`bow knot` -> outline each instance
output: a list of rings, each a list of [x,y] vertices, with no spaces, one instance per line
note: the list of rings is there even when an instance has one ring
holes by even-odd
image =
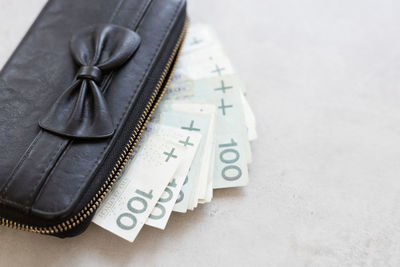
[[[102,79],[102,73],[101,69],[95,66],[83,66],[78,70],[77,74],[77,78],[80,79],[89,79],[94,81],[97,83],[99,83]]]
[[[99,138],[111,136],[114,132],[114,127],[111,115],[102,91],[99,87],[104,73],[117,69],[122,65],[132,56],[139,46],[140,42],[140,37],[133,31],[127,28],[109,24],[92,26],[84,29],[73,36],[70,43],[70,47],[71,53],[76,63],[80,67],[76,74],[76,78],[68,88],[63,92],[50,109],[49,113],[44,116],[39,122],[40,127],[49,131],[66,136],[78,138]]]

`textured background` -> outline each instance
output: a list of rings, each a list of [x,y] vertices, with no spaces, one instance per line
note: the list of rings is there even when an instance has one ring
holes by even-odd
[[[253,143],[254,163],[250,166],[251,182],[248,188],[216,191],[213,202],[186,214],[174,214],[165,232],[145,227],[133,245],[95,226],[91,226],[86,233],[76,238],[63,240],[0,228],[0,266],[22,265],[95,266],[369,266],[400,266],[400,180],[400,59],[399,14],[400,2],[383,0],[314,0],[255,0],[243,1],[221,0],[188,0],[192,22],[204,22],[214,26],[229,55],[248,88],[248,97],[258,120],[259,139]],[[4,62],[38,12],[45,0],[0,0],[0,64]]]

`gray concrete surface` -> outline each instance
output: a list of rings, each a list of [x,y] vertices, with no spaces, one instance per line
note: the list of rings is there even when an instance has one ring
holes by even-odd
[[[399,2],[384,0],[319,0],[255,0],[243,1],[221,0],[189,0],[189,11],[193,22],[204,22],[214,26],[239,73],[248,86],[248,97],[258,120],[259,139],[253,143],[254,163],[250,166],[251,182],[247,188],[216,191],[214,201],[187,214],[174,214],[165,232],[146,227],[133,245],[95,226],[79,237],[63,240],[0,228],[0,266],[271,266],[400,266],[400,74]],[[44,0],[30,1],[0,0],[1,39],[0,60],[5,61],[7,49],[16,45],[19,37],[6,32],[28,24]]]

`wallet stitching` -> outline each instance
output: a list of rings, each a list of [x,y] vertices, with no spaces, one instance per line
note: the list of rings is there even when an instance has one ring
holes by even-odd
[[[125,107],[125,109],[117,123],[116,127],[118,128],[119,124],[120,126],[121,121],[125,116],[129,107],[130,107],[132,103],[133,97],[138,90],[139,86],[141,86],[143,82],[144,78],[150,67],[155,57],[158,53],[162,44],[165,39],[167,33],[168,33],[172,23],[178,10],[179,4],[178,4],[175,9],[172,17],[168,24],[158,45],[154,53],[152,54],[151,59],[146,68],[142,74],[142,76],[137,85],[134,91],[130,96],[130,98],[129,102]]]
[[[121,121],[125,116],[127,112],[129,107],[131,106],[133,99],[133,97],[138,90],[139,86],[141,86],[143,82],[144,78],[144,77],[148,71],[155,57],[158,53],[162,44],[165,39],[166,35],[169,31],[172,23],[175,17],[178,10],[179,4],[179,2],[175,9],[173,15],[166,28],[165,32],[164,32],[162,37],[155,51],[152,55],[148,65],[147,64],[146,68],[142,74],[142,76],[137,85],[134,91],[130,96],[130,99],[128,103],[125,107],[125,109],[118,121],[116,128],[120,125]],[[100,154],[98,158],[96,160],[94,164],[92,164],[92,167],[96,165],[99,158],[103,156],[104,152],[109,145],[112,140],[112,137],[106,145],[105,145],[103,150]],[[90,168],[88,173],[86,174],[89,175],[92,169],[93,168]]]
[[[57,155],[61,149],[61,147],[65,144],[65,140],[61,140],[55,151],[43,170],[40,175],[41,177],[34,185],[33,189],[29,196],[28,201],[32,197],[36,190],[35,190],[40,183],[46,185],[50,177],[50,174],[52,174],[55,166],[58,166],[59,160],[52,166],[50,166],[51,163]],[[15,177],[15,173],[19,170],[21,166],[25,161],[30,153],[36,146],[41,136],[42,136],[43,130],[41,130],[22,157],[19,162],[17,166],[15,167],[3,189],[1,193],[2,196],[7,193],[11,184]],[[125,0],[120,0],[120,1],[114,11],[109,20],[111,22],[119,11],[122,5]],[[137,14],[134,21],[130,25],[136,23],[142,13],[147,5],[148,4],[143,4],[140,10]],[[26,207],[20,203],[12,200],[8,200],[6,201],[15,205]],[[37,196],[33,200],[30,208],[32,208],[38,197],[42,191],[40,188]],[[70,146],[73,141],[68,139],[65,149],[69,151]],[[43,180],[43,176],[51,167],[52,169],[48,176],[46,177],[44,183]],[[152,0],[147,0],[142,3],[147,3]],[[109,83],[105,85],[108,87]],[[112,76],[110,74],[106,76]],[[30,27],[30,32],[32,29]],[[98,161],[98,159],[95,160]]]
[[[27,208],[26,205],[29,204],[28,202],[33,196],[39,184],[43,182],[43,179],[38,179],[38,180],[32,187],[27,199],[25,200],[23,204],[19,202],[12,200],[7,200],[8,203],[11,203],[17,206]],[[63,145],[64,145],[64,142],[60,142],[55,151],[54,150],[51,157],[45,165],[48,166],[40,173],[40,177],[44,177],[42,176],[51,168],[50,164],[57,156],[61,150]],[[22,164],[25,160],[30,151],[32,151],[33,147],[33,145],[37,143],[39,139],[38,137],[43,135],[42,134],[42,130],[38,135],[35,141],[34,143],[33,141],[31,148],[27,150],[27,153],[23,156],[25,156],[24,160],[20,163]],[[7,193],[10,184],[12,184],[13,178],[16,176],[13,174],[10,178],[10,182],[9,182],[4,190],[5,192],[3,193]],[[32,199],[33,204],[35,199]],[[17,167],[16,171],[19,169]]]
[[[7,180],[7,183],[6,183],[1,191],[2,196],[6,194],[8,191],[9,187],[12,182],[16,172],[17,172],[19,168],[23,163],[26,159],[42,135],[44,131],[40,130],[39,134],[36,136],[34,140],[30,145],[17,165],[13,170],[10,176]]]
[[[117,6],[113,12],[109,20],[110,21],[112,21],[117,13],[118,13],[122,5],[125,1],[126,0],[120,0]]]
[[[179,5],[180,7],[181,2],[178,2],[171,18],[163,34],[162,38],[161,38],[157,47],[151,57],[151,59],[146,67],[146,68],[142,74],[142,76],[133,92],[130,96],[130,100],[125,107],[123,112],[118,121],[116,127],[117,129],[122,120],[125,116],[128,110],[131,105],[133,100],[133,96],[135,95],[138,90],[139,86],[143,84],[144,77],[148,72],[151,65],[159,51],[161,46],[165,40],[166,35],[171,29],[171,25],[178,11]],[[92,165],[88,172],[85,176],[89,175],[92,170],[94,166],[98,165],[99,159],[103,156],[106,149],[109,145],[113,138],[111,138],[104,147],[102,151]],[[61,142],[58,146],[55,152],[47,165],[48,165],[42,173],[42,175],[48,170],[51,162],[56,156],[65,142]],[[53,175],[53,169],[46,179],[46,184],[50,179],[52,173]],[[71,147],[72,141],[67,144],[66,151]],[[29,208],[33,208],[34,204],[37,200],[38,196],[37,196],[32,204],[33,205]],[[21,204],[14,201],[6,201],[8,202],[20,205]],[[37,139],[35,144],[33,142],[30,152],[37,143]],[[56,166],[61,162],[61,158],[60,158],[54,166]],[[35,187],[40,183],[41,179],[39,179],[39,182],[35,184]],[[26,157],[25,157],[19,166],[25,161]],[[50,212],[48,209],[42,211]],[[143,5],[143,9],[146,5]],[[29,196],[33,195],[33,192]],[[148,3],[147,1],[144,3]],[[131,25],[133,24],[133,20]],[[39,193],[41,193],[41,189]],[[65,153],[62,154],[65,155]]]
[[[133,99],[133,97],[137,91],[140,85],[142,85],[144,78],[150,67],[155,57],[158,53],[160,49],[161,46],[165,40],[166,35],[171,29],[171,25],[177,13],[181,2],[180,3],[179,1],[169,22],[157,47],[151,57],[151,59],[146,67],[146,68],[142,74],[142,76],[133,92],[130,96],[130,99],[128,103],[125,107],[125,109],[118,121],[116,128],[120,125],[121,121],[124,117],[132,103]],[[99,161],[99,160],[103,155],[113,138],[110,138],[110,139],[104,147],[102,151],[96,159],[89,169],[89,170],[85,176],[88,176],[93,169],[94,166],[98,165]],[[47,209],[45,210],[41,210],[47,212],[51,212],[51,211]],[[60,159],[57,163],[57,164],[61,162],[61,157]],[[50,180],[50,176],[46,180]]]
[[[62,155],[53,167],[52,171],[48,175],[45,182],[42,187],[39,191],[38,194],[32,204],[32,209],[37,199],[42,195],[43,189],[48,183],[51,179],[56,168],[62,161],[63,157],[66,153],[72,147],[73,139],[67,145]],[[143,16],[146,8],[153,1],[148,0],[142,2],[144,3],[141,7],[134,20],[130,23],[128,25],[129,28],[138,23],[139,18]],[[102,150],[99,155],[91,166],[87,175],[90,174],[91,169],[95,166],[98,165],[100,157],[102,157],[111,140],[104,146],[103,150]],[[120,123],[120,122],[125,115],[127,109],[131,104],[134,93],[129,97],[131,99],[124,111],[116,126],[117,129]],[[111,21],[115,15],[119,10],[125,0],[123,0],[119,3],[118,10],[112,16],[110,20]],[[105,92],[111,83],[109,80],[104,89]],[[148,69],[151,62],[150,62],[143,74],[143,77]],[[143,78],[139,82],[139,84],[134,92],[136,92]],[[152,62],[155,55],[153,53],[151,60]],[[165,33],[161,40],[161,43],[164,38]],[[175,10],[173,18],[177,12]],[[111,76],[111,72],[110,74],[106,76]],[[157,47],[157,51],[158,49],[160,47]],[[48,211],[47,209],[43,211]],[[170,26],[170,22],[168,26]]]
[[[64,147],[64,142],[60,142],[60,143],[53,154],[51,158],[46,165],[48,166],[41,172],[40,176],[43,177],[50,168],[52,168],[52,166],[50,165],[57,156],[62,149],[63,145]],[[44,179],[38,179],[38,181],[34,186],[29,195],[29,196],[28,200],[33,197],[33,196],[36,191],[36,190],[40,183],[42,183],[45,181],[41,181]],[[33,204],[36,199],[33,199],[32,202],[32,206]],[[68,145],[68,144],[69,143],[65,144]],[[25,203],[28,204],[30,203]]]

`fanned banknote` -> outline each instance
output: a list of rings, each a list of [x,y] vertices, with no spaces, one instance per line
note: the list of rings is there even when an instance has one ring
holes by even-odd
[[[142,140],[130,163],[126,166],[122,176],[113,189],[107,196],[96,213],[93,222],[111,232],[131,242],[133,242],[150,215],[165,189],[185,157],[186,148],[182,145],[158,134],[148,131],[146,136]]]
[[[212,200],[213,189],[246,186],[249,182],[248,164],[252,162],[250,142],[257,138],[256,119],[246,98],[246,88],[239,78],[216,36],[215,32],[206,25],[198,24],[190,26],[175,72],[163,100],[155,113],[135,151],[116,184],[99,208],[93,220],[96,224],[129,241],[134,241],[144,224],[161,229],[166,227],[172,211],[184,213]]]
[[[154,208],[145,224],[161,229],[164,229],[167,223],[175,203],[179,196],[179,193],[189,172],[191,166],[196,155],[197,150],[201,140],[201,134],[193,131],[189,132],[182,129],[153,123],[148,126],[152,133],[162,136],[172,142],[179,143],[185,147],[186,151],[178,168]]]

